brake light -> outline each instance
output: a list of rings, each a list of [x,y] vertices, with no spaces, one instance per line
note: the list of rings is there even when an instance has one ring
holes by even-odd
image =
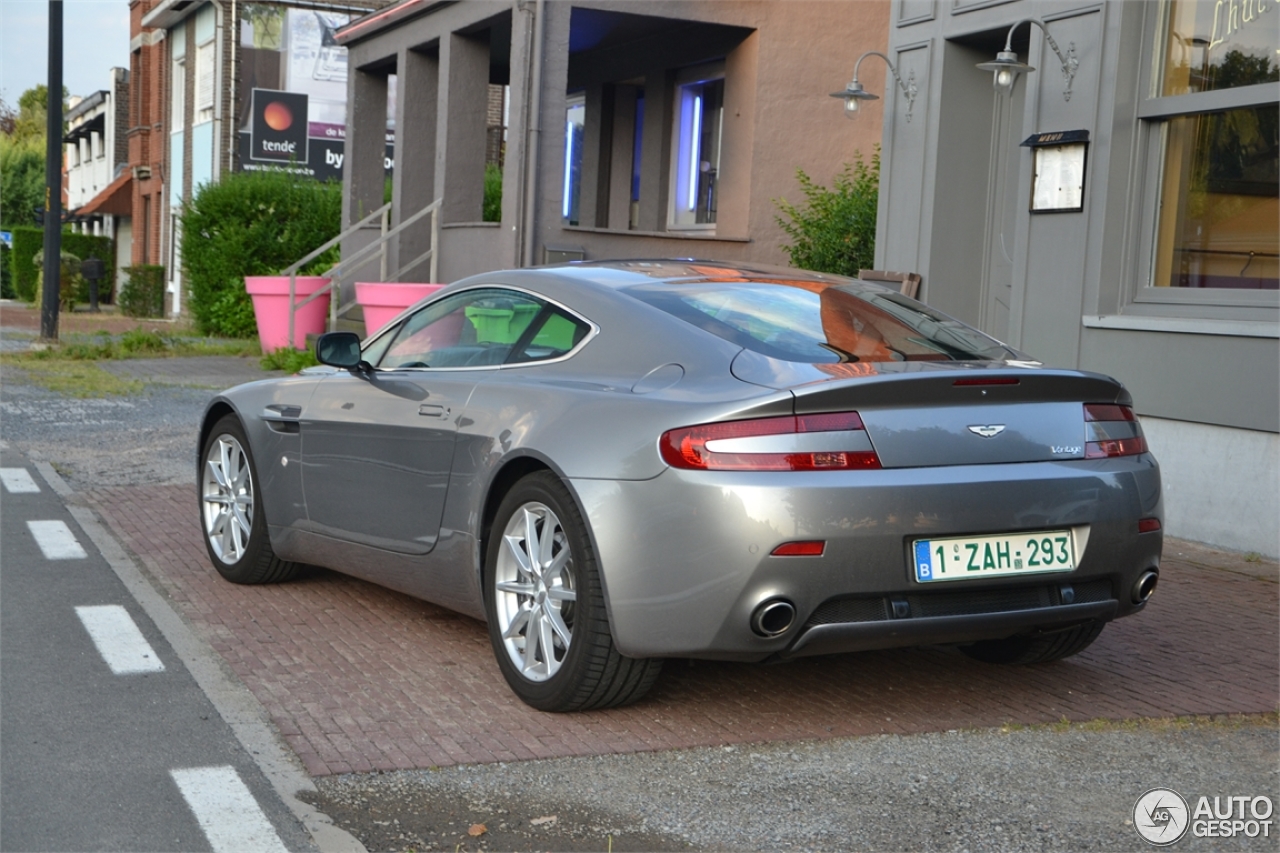
[[[1085,458],[1091,459],[1130,456],[1145,453],[1148,449],[1140,424],[1129,406],[1110,404],[1084,404],[1086,431]]]
[[[705,424],[674,429],[663,433],[659,442],[661,457],[672,467],[691,470],[784,471],[847,470],[879,469],[881,465],[857,412],[776,417]]]

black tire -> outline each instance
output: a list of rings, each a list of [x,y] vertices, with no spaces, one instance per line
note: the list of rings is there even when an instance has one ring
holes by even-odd
[[[270,545],[265,514],[257,487],[259,480],[247,437],[238,418],[230,413],[218,421],[211,431],[202,450],[197,482],[199,492],[201,528],[207,551],[214,566],[223,578],[236,584],[263,584],[288,580],[296,574],[299,564],[278,559]]]
[[[1017,636],[996,640],[986,640],[960,647],[961,652],[974,659],[988,663],[1012,665],[1024,665],[1048,662],[1070,657],[1084,650],[1099,636],[1105,626],[1105,622],[1089,622],[1051,633]]]
[[[484,596],[490,636],[498,664],[511,688],[523,702],[542,711],[565,712],[622,706],[639,700],[651,687],[660,673],[662,660],[629,658],[620,654],[613,645],[597,563],[580,511],[565,485],[553,473],[542,470],[518,481],[501,503],[487,544],[484,577]],[[530,559],[529,540],[537,540],[550,530],[549,545],[538,548],[537,559]],[[519,568],[523,565],[532,565],[530,572]],[[529,635],[536,635],[532,650]],[[567,644],[560,632],[567,631]]]

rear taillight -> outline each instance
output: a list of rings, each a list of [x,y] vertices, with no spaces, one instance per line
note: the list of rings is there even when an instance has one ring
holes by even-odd
[[[1129,406],[1110,404],[1084,404],[1084,416],[1086,431],[1085,458],[1090,459],[1137,455],[1147,452],[1147,445],[1138,420]]]
[[[663,434],[659,443],[662,458],[672,467],[691,470],[784,471],[850,470],[879,469],[880,463],[857,413],[846,412],[765,418],[705,424],[674,429]]]

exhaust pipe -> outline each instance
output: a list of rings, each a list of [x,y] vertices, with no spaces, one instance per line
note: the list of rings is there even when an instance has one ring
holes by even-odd
[[[1132,589],[1132,601],[1136,604],[1140,604],[1146,602],[1155,590],[1158,580],[1158,572],[1155,570],[1148,570],[1139,576]]]
[[[768,638],[776,637],[786,632],[793,624],[796,613],[794,605],[790,601],[783,599],[772,599],[758,606],[751,616],[750,624],[753,632],[760,636]]]

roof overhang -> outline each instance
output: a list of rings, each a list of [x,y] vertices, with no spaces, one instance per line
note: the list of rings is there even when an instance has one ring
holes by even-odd
[[[142,27],[169,29],[195,12],[204,4],[203,0],[161,0],[152,10],[143,17],[141,23]]]
[[[336,31],[335,38],[339,45],[346,46],[374,35],[408,20],[455,4],[459,0],[401,0],[381,10],[367,14]]]
[[[71,212],[76,215],[109,214],[120,216],[130,216],[132,212],[132,175],[130,171],[125,171],[105,189],[86,204]]]
[[[63,140],[64,144],[75,143],[90,136],[94,131],[100,135],[105,135],[105,113],[99,112],[98,114],[84,121],[73,128],[65,135]]]

